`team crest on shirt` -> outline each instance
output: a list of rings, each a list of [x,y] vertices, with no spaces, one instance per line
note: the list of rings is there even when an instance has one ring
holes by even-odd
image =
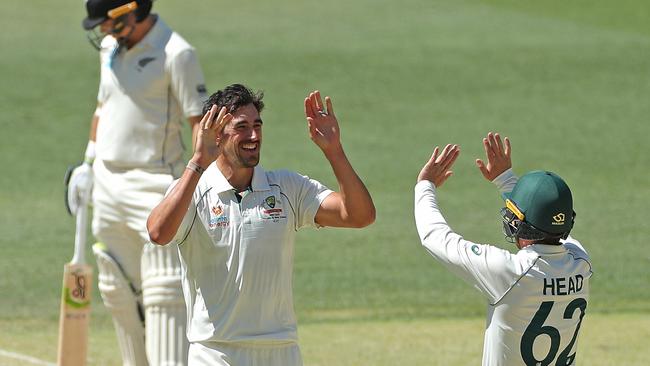
[[[209,228],[212,229],[218,227],[225,227],[229,226],[229,218],[226,214],[225,216],[223,208],[221,205],[216,205],[211,208],[211,212],[209,222]]]
[[[277,199],[274,195],[272,195],[265,198],[262,204],[262,219],[270,219],[276,222],[282,218],[287,218],[284,214],[283,209],[279,206],[281,206],[281,201]]]

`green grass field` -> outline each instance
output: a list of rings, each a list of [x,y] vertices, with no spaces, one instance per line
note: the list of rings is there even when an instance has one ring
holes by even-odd
[[[333,98],[347,154],[367,184],[377,207],[377,223],[363,231],[327,229],[299,232],[295,265],[295,301],[305,365],[474,365],[480,363],[485,304],[478,294],[431,259],[419,244],[413,220],[412,188],[418,171],[436,144],[458,143],[463,148],[452,177],[440,191],[441,206],[451,226],[468,239],[513,248],[503,241],[498,214],[501,202],[493,187],[484,181],[472,162],[482,154],[481,137],[494,130],[512,138],[516,172],[547,168],[562,175],[573,189],[577,216],[574,234],[589,249],[594,265],[591,297],[578,348],[578,362],[590,365],[645,365],[650,356],[645,342],[650,335],[650,255],[645,243],[649,229],[647,208],[650,198],[649,156],[650,116],[650,3],[643,0],[523,1],[519,0],[399,1],[368,0],[315,2],[294,0],[221,2],[157,0],[153,9],[197,48],[210,91],[238,81],[266,91],[265,132],[262,164],[267,168],[290,168],[335,186],[335,180],[325,159],[308,138],[301,103],[306,93],[316,88]],[[85,39],[80,23],[84,15],[83,2],[28,1],[6,3],[0,13],[0,38],[2,81],[0,88],[0,249],[0,349],[54,362],[62,268],[72,255],[74,224],[63,208],[63,174],[67,166],[81,159],[94,106],[98,80],[98,56]],[[110,319],[95,290],[90,355],[92,365],[119,365],[119,357]],[[25,364],[0,355],[0,365]]]

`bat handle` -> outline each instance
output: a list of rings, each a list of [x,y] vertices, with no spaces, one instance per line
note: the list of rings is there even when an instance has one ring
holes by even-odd
[[[72,264],[86,264],[86,257],[85,252],[86,248],[88,219],[89,203],[90,202],[92,185],[89,184],[84,190],[80,206],[77,211],[76,216],[75,244],[73,257],[71,261]],[[92,169],[90,172],[92,182]]]

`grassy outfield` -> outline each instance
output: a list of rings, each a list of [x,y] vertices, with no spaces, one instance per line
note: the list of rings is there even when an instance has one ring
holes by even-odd
[[[412,187],[418,171],[435,144],[458,143],[463,148],[452,177],[440,191],[441,206],[451,226],[469,239],[513,249],[502,240],[498,211],[502,204],[492,185],[483,181],[472,161],[483,154],[480,139],[491,129],[512,137],[516,172],[544,168],[561,174],[573,189],[577,216],[574,234],[591,253],[595,272],[578,358],[589,365],[638,364],[650,358],[650,351],[639,342],[648,338],[650,307],[647,203],[650,196],[650,157],[647,146],[650,85],[650,4],[644,0],[586,0],[564,1],[473,0],[445,1],[417,0],[246,1],[232,2],[158,0],[153,8],[197,49],[210,91],[238,81],[267,92],[262,165],[266,167],[298,170],[335,187],[335,180],[321,152],[308,140],[301,101],[314,87],[333,97],[347,154],[373,195],[378,213],[376,224],[363,231],[325,229],[299,232],[295,264],[295,301],[306,364],[476,364],[480,357],[483,302],[477,293],[434,262],[419,245],[413,221]],[[53,360],[62,268],[72,255],[74,221],[64,213],[62,179],[66,166],[81,159],[95,102],[98,79],[98,56],[86,41],[80,23],[84,15],[83,3],[32,0],[7,3],[0,14],[5,31],[0,33],[2,83],[0,87],[0,250],[0,348]],[[110,321],[96,290],[91,336],[93,364],[117,365],[116,346]]]
[[[483,341],[484,318],[447,319],[351,321],[302,324],[300,331],[301,348],[306,365],[316,366],[335,365],[345,366],[368,365],[382,366],[403,365],[476,365],[480,363]],[[598,366],[620,365],[639,366],[647,364],[648,355],[646,342],[650,334],[650,319],[647,315],[629,314],[590,314],[584,324],[577,354],[579,364]],[[0,320],[0,327],[13,330],[10,334],[3,332],[0,336],[0,343],[6,349],[29,350],[29,355],[52,362],[56,351],[56,324],[28,321],[22,322],[19,329],[14,329],[15,324],[10,321]],[[106,366],[119,365],[121,361],[112,329],[107,324],[94,324],[89,353],[89,366]],[[26,365],[21,361],[0,355],[0,366]]]

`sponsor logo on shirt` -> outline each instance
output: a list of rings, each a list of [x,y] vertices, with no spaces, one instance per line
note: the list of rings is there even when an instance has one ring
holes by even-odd
[[[480,247],[479,246],[474,244],[471,247],[472,252],[476,255],[481,255],[482,251]]]
[[[211,208],[211,213],[209,223],[209,228],[212,229],[218,227],[225,227],[229,226],[229,218],[226,214],[225,216],[223,208],[221,205],[216,205]]]

